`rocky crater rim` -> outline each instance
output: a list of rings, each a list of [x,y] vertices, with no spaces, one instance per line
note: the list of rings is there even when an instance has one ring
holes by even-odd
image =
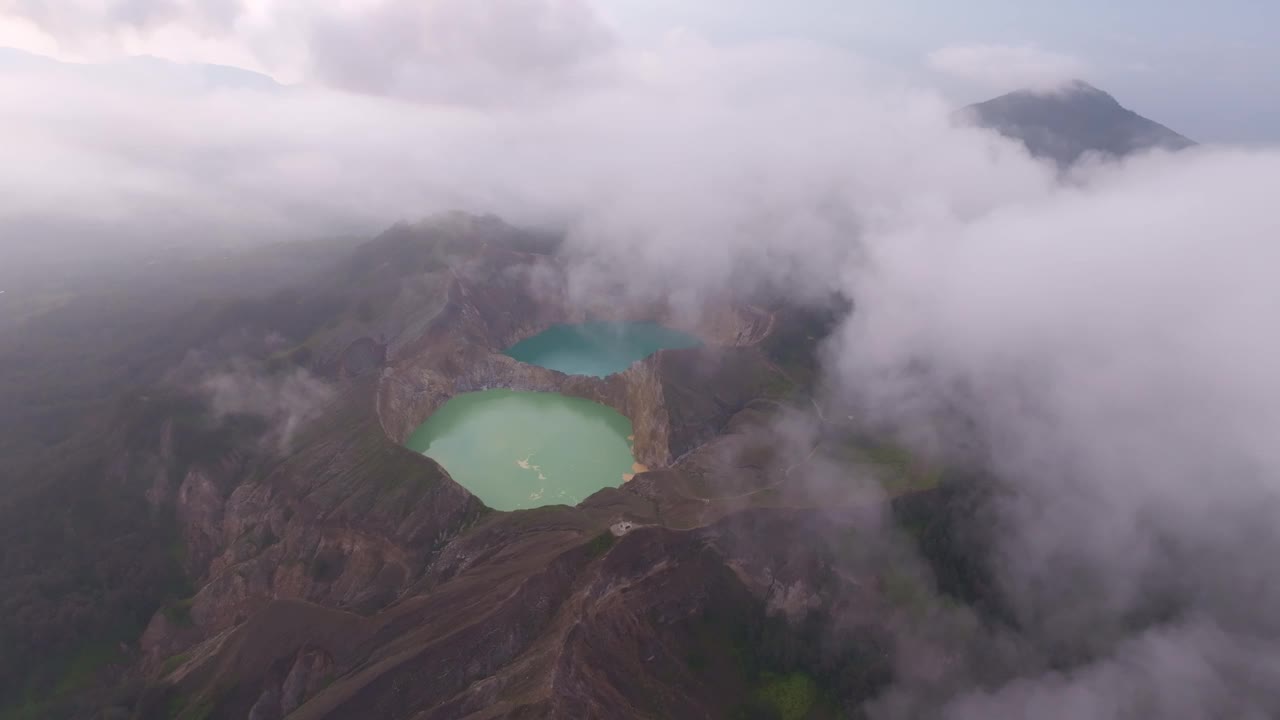
[[[452,274],[444,307],[426,323],[420,334],[395,348],[378,382],[377,417],[389,439],[402,446],[416,429],[457,394],[496,389],[556,393],[587,399],[612,408],[633,422],[633,453],[637,463],[655,469],[670,465],[669,421],[664,400],[661,365],[663,355],[755,346],[769,336],[775,319],[768,311],[724,297],[704,302],[695,314],[666,302],[635,304],[601,298],[593,302],[576,302],[571,296],[565,268],[557,260],[542,256],[505,252]],[[653,322],[692,335],[705,344],[703,348],[661,350],[621,372],[602,378],[572,375],[520,362],[504,354],[509,347],[558,325],[574,325],[588,322]]]

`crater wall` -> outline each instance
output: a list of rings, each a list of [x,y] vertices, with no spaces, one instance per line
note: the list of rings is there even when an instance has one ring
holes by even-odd
[[[752,382],[751,371],[765,377],[772,368],[755,346],[773,331],[773,317],[769,312],[725,298],[709,301],[696,317],[665,304],[629,305],[601,301],[586,305],[570,301],[566,271],[558,262],[545,256],[500,251],[455,272],[448,290],[447,302],[418,338],[402,343],[383,372],[378,389],[378,414],[386,434],[399,444],[448,400],[461,393],[492,389],[561,393],[608,405],[633,421],[634,450],[637,461],[652,468],[666,467],[689,443],[687,438],[673,437],[668,390],[686,384],[691,373],[706,385],[702,403],[736,412],[734,396],[756,392],[760,383]],[[591,321],[655,321],[701,338],[706,347],[663,351],[632,365],[628,370],[603,378],[572,376],[519,362],[503,354],[505,349],[554,325]],[[733,379],[744,386],[717,390],[715,369],[728,362],[737,367],[754,366],[747,374],[735,373]],[[704,410],[697,419],[715,424]]]

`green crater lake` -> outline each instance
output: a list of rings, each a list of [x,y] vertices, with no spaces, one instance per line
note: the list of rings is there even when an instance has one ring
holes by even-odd
[[[452,398],[411,435],[406,446],[438,461],[452,477],[492,509],[507,511],[559,504],[575,505],[603,487],[616,487],[642,468],[634,463],[631,444],[632,424],[627,418],[608,407],[587,400],[551,393],[492,390],[463,394]]]
[[[618,323],[610,322],[592,322],[572,325],[557,325],[508,349],[506,354],[522,362],[558,371],[566,374],[602,377],[625,370],[635,362],[645,358],[659,350],[697,347],[702,343],[697,337],[651,322]]]

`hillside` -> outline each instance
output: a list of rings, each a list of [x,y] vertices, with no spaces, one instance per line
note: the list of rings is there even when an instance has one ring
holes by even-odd
[[[1074,81],[1065,87],[1052,91],[1019,90],[966,108],[961,113],[970,121],[1023,142],[1033,155],[1052,160],[1064,167],[1071,165],[1087,153],[1098,153],[1117,158],[1152,149],[1179,150],[1196,145],[1193,141],[1124,107],[1111,95],[1082,81]]]
[[[662,306],[570,305],[556,239],[519,231],[494,219],[453,215],[417,225],[401,225],[264,295],[171,311],[165,348],[129,347],[154,368],[125,379],[105,374],[88,416],[101,416],[50,448],[63,462],[31,460],[37,476],[11,487],[5,511],[4,599],[0,680],[12,717],[92,717],[104,710],[135,717],[352,717],[457,717],[840,716],[891,681],[887,626],[902,615],[906,582],[915,602],[934,602],[926,568],[889,547],[851,553],[868,481],[900,492],[938,482],[902,456],[834,426],[812,449],[780,442],[773,425],[808,406],[815,346],[840,310],[799,310],[769,299],[722,299],[687,328],[709,346],[662,352],[609,379],[572,377],[517,363],[499,351],[523,336],[586,316],[686,322]],[[539,388],[602,401],[635,421],[637,457],[656,469],[581,504],[520,512],[490,512],[432,461],[399,446],[405,433],[453,394],[477,387]],[[201,375],[229,365],[261,389],[305,373],[326,388],[287,447],[273,440],[284,418],[267,410],[215,414]],[[836,462],[851,470],[845,502],[815,504],[793,470],[811,462]],[[923,529],[940,516],[925,503],[910,522]],[[55,312],[73,319],[84,307],[73,302]]]
[[[888,478],[908,471],[858,448],[833,428],[831,449],[790,447],[775,436],[772,423],[806,401],[807,389],[789,378],[804,375],[806,362],[781,328],[822,328],[822,318],[728,299],[685,329],[704,339],[707,347],[664,351],[608,378],[573,377],[521,364],[499,352],[517,339],[580,318],[681,320],[662,304],[634,307],[606,302],[584,308],[567,303],[567,277],[557,257],[488,242],[451,263],[441,307],[392,338],[381,374],[341,385],[342,397],[306,435],[301,449],[263,474],[242,479],[190,472],[174,494],[190,547],[210,547],[206,562],[192,566],[198,590],[178,603],[181,621],[158,612],[140,641],[142,672],[152,682],[137,699],[138,707],[230,718],[685,717],[841,717],[884,687],[893,674],[888,626],[935,602],[920,568],[885,547],[858,543],[857,511],[878,468]],[[401,450],[399,440],[453,394],[483,387],[552,391],[593,399],[625,413],[634,423],[636,457],[654,468],[622,487],[601,490],[577,507],[554,506],[513,513],[487,512],[432,461]],[[822,457],[865,469],[850,476],[841,501],[813,502],[798,471]],[[233,486],[228,496],[195,488]]]
[[[938,474],[846,427],[828,425],[810,446],[781,441],[774,426],[809,407],[816,345],[844,307],[803,310],[766,297],[716,300],[693,325],[663,306],[571,305],[556,239],[513,229],[496,219],[456,215],[392,229],[290,287],[173,318],[191,334],[172,337],[168,371],[149,373],[145,386],[109,381],[100,434],[58,466],[37,465],[43,479],[5,506],[4,605],[0,675],[12,718],[61,717],[215,718],[478,717],[841,717],[885,687],[894,675],[892,629],[926,606],[945,613],[926,564],[893,543],[858,539],[870,483],[890,492],[922,541],[946,515],[933,500]],[[405,434],[453,394],[481,387],[555,391],[599,401],[629,416],[636,428],[636,456],[655,469],[579,504],[502,514],[487,509],[432,461],[400,446]],[[609,378],[572,377],[515,362],[500,349],[547,327],[585,317],[650,319],[677,324],[705,339],[707,347],[665,351]],[[259,394],[303,375],[322,388],[311,408],[291,408],[304,422],[292,436],[279,431],[290,419],[265,406],[215,413],[203,376],[228,367]],[[816,504],[798,470],[813,465],[845,467],[847,486]],[[967,598],[973,575],[950,555],[938,587]]]

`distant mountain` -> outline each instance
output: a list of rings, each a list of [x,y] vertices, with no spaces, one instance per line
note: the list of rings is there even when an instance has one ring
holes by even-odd
[[[1052,91],[1021,90],[965,108],[962,112],[972,122],[1022,141],[1033,155],[1054,160],[1062,167],[1069,166],[1087,152],[1096,152],[1115,157],[1123,157],[1133,153],[1156,148],[1178,150],[1193,146],[1195,142],[1168,128],[1124,107],[1111,95],[1078,79],[1060,89]]]
[[[151,56],[144,55],[130,57],[108,65],[116,70],[136,73],[141,77],[167,81],[176,84],[185,84],[206,89],[222,88],[267,91],[276,91],[285,87],[269,75],[233,66],[202,63],[178,63]]]
[[[12,48],[0,47],[0,73],[39,71],[49,73],[58,73],[91,81],[125,83],[136,86],[154,87],[171,92],[195,92],[218,89],[253,90],[263,92],[274,92],[287,88],[268,75],[232,66],[209,64],[175,62],[152,56],[132,56],[104,63],[71,63]]]

